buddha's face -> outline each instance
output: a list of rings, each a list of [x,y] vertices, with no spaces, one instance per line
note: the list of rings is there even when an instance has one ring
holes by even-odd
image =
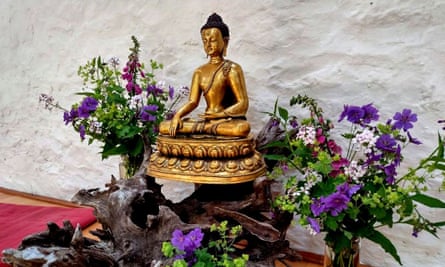
[[[223,53],[226,48],[227,44],[222,35],[220,30],[217,28],[208,28],[210,29],[206,29],[202,30],[201,34],[203,43],[203,46],[205,51],[208,56],[223,56]]]

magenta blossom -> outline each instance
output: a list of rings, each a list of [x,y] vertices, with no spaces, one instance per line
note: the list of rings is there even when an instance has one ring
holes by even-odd
[[[329,175],[331,177],[337,177],[338,175],[343,173],[343,169],[341,169],[349,164],[349,161],[345,158],[341,158],[338,160],[332,161],[331,165],[332,169],[332,170]]]
[[[323,130],[320,128],[318,128],[316,132],[316,139],[318,143],[319,144],[323,144],[325,142],[326,138],[323,134]]]
[[[334,140],[329,140],[327,144],[329,149],[332,153],[340,155],[342,153],[342,149],[339,145],[338,146]]]

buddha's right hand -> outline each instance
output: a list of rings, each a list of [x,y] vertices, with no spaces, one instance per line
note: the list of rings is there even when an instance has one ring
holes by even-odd
[[[178,129],[182,128],[182,120],[178,117],[174,116],[172,120],[171,120],[169,132],[170,136],[176,136],[176,133]]]

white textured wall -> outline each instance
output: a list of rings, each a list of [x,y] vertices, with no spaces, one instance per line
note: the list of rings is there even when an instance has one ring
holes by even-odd
[[[406,107],[418,112],[419,120],[415,133],[424,143],[424,149],[411,151],[409,163],[413,163],[433,148],[439,126],[436,121],[445,117],[445,1],[389,1],[385,0],[309,1],[116,1],[1,0],[0,5],[0,153],[0,186],[33,193],[68,199],[79,189],[103,186],[112,173],[117,174],[117,159],[101,161],[98,147],[80,143],[77,133],[63,124],[61,113],[44,110],[38,103],[39,93],[50,93],[65,107],[80,99],[73,94],[80,90],[81,80],[76,76],[77,67],[98,54],[104,57],[118,56],[125,63],[131,35],[139,37],[143,49],[142,60],[155,59],[165,64],[165,70],[157,76],[177,86],[189,84],[193,69],[206,61],[200,42],[199,28],[213,11],[220,13],[231,29],[231,40],[227,57],[243,65],[251,101],[248,119],[252,122],[254,131],[258,131],[266,118],[260,111],[270,111],[277,96],[284,105],[292,94],[305,93],[318,99],[327,113],[335,119],[344,104],[365,104],[371,102],[380,108],[382,117],[388,117]],[[410,237],[410,228],[399,227],[386,231],[397,247],[406,266],[443,266],[445,259],[444,230],[439,233],[441,241],[424,233],[417,239]],[[398,266],[393,260],[374,244],[365,241],[362,256],[364,262],[376,266]],[[289,235],[296,247],[321,253],[321,241],[314,243],[304,231],[297,228]],[[445,211],[430,212],[426,210],[433,220],[445,219]],[[431,181],[431,193],[443,197],[436,191],[441,180]],[[176,198],[183,188],[170,184],[170,191]]]

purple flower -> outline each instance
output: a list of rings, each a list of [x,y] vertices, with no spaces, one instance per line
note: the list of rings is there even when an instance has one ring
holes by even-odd
[[[418,233],[421,231],[416,227],[413,228],[412,236],[416,238],[418,237]]]
[[[286,172],[289,170],[289,167],[286,162],[281,162],[280,165],[281,170],[285,173]]]
[[[337,186],[336,188],[337,192],[345,195],[350,199],[357,191],[361,189],[361,185],[354,185],[350,186],[350,184],[346,182],[342,184]]]
[[[311,210],[314,215],[314,216],[318,216],[325,211],[325,206],[324,197],[319,198],[321,199],[313,199],[313,201],[310,207]]]
[[[299,127],[298,126],[298,121],[296,117],[294,115],[289,121],[289,125],[293,128]]]
[[[172,100],[173,99],[175,90],[174,87],[170,86],[169,87],[169,98]]]
[[[368,165],[368,166],[373,164],[374,162],[378,162],[383,156],[383,154],[379,153],[380,154],[376,154],[373,152],[369,153],[367,153],[367,157],[366,164],[364,165]]]
[[[143,112],[141,112],[140,117],[143,122],[151,122],[156,121],[156,116],[153,115],[149,113]]]
[[[159,107],[157,105],[151,104],[143,107],[140,113],[140,116],[141,120],[145,122],[150,121],[156,121],[156,116],[152,114],[157,111]]]
[[[399,166],[402,160],[401,150],[401,146],[399,145],[397,145],[397,147],[394,153],[394,160],[393,162],[395,166]]]
[[[379,118],[378,111],[373,105],[372,107],[372,103],[362,106],[362,110],[364,111],[363,119],[363,123],[368,124],[372,121],[377,121]]]
[[[395,176],[397,175],[396,170],[396,166],[394,164],[390,164],[390,165],[384,167],[384,170],[386,177],[385,181],[389,184],[392,185],[395,181]]]
[[[179,250],[184,251],[185,246],[186,238],[181,230],[177,229],[172,233],[172,235],[171,242],[173,246]]]
[[[174,247],[181,251],[185,253],[177,256],[178,259],[184,259],[188,262],[190,267],[196,260],[194,253],[201,245],[204,235],[200,228],[196,228],[190,232],[186,236],[181,230],[177,229],[172,233],[171,243]]]
[[[134,83],[131,81],[129,81],[126,86],[127,91],[131,94],[138,95],[140,95],[142,92],[142,90],[138,84]]]
[[[85,139],[86,129],[85,131],[85,126],[81,124],[79,127],[79,134],[82,141]]]
[[[271,120],[271,127],[275,127],[279,126],[279,119],[275,117],[272,117]]]
[[[414,126],[413,125],[412,122],[416,122],[417,120],[417,116],[414,112],[413,114],[410,109],[403,109],[402,113],[398,112],[393,116],[393,119],[396,121],[393,126],[394,129],[402,129],[405,131],[406,131]]]
[[[164,93],[163,89],[158,87],[155,85],[152,84],[148,86],[147,89],[148,94],[151,94],[156,97],[157,96],[162,95]]]
[[[96,110],[98,103],[98,102],[95,98],[91,97],[86,97],[82,102],[78,109],[78,116],[84,118],[88,118],[91,112],[93,112]]]
[[[156,112],[158,109],[159,108],[158,105],[152,104],[148,105],[147,105],[142,108],[143,111],[146,112]]]
[[[173,119],[174,115],[175,115],[175,111],[170,111],[165,114],[165,118],[166,120],[170,120]]]
[[[71,122],[76,118],[78,117],[78,110],[76,109],[71,109],[70,112],[64,112],[64,119],[65,125],[66,125]]]
[[[350,106],[346,105],[345,104],[344,109],[340,116],[339,121],[339,122],[343,120],[346,117],[347,120],[353,123],[360,123],[361,119],[364,117],[365,113],[365,112],[361,107],[355,106]]]
[[[201,229],[199,228],[195,228],[195,229],[188,233],[186,237],[186,238],[190,240],[190,244],[193,251],[194,250],[201,246],[201,242],[203,239],[204,235]]]
[[[314,231],[314,232],[319,233],[320,233],[320,226],[318,220],[317,220],[313,218],[308,217],[307,220],[311,227]]]
[[[71,117],[69,112],[65,111],[63,115],[63,117],[65,124],[66,125],[71,122],[72,122],[73,118]]]
[[[412,136],[408,130],[407,133],[410,144],[411,143],[418,145],[423,143],[419,140],[413,137]]]
[[[376,143],[376,147],[381,150],[383,151],[390,152],[394,152],[395,150],[394,146],[396,145],[396,141],[395,140],[391,135],[387,134],[383,134],[377,139]]]
[[[336,216],[345,209],[346,209],[349,202],[350,202],[350,198],[341,192],[335,192],[325,198],[325,210],[330,212],[331,216]]]

